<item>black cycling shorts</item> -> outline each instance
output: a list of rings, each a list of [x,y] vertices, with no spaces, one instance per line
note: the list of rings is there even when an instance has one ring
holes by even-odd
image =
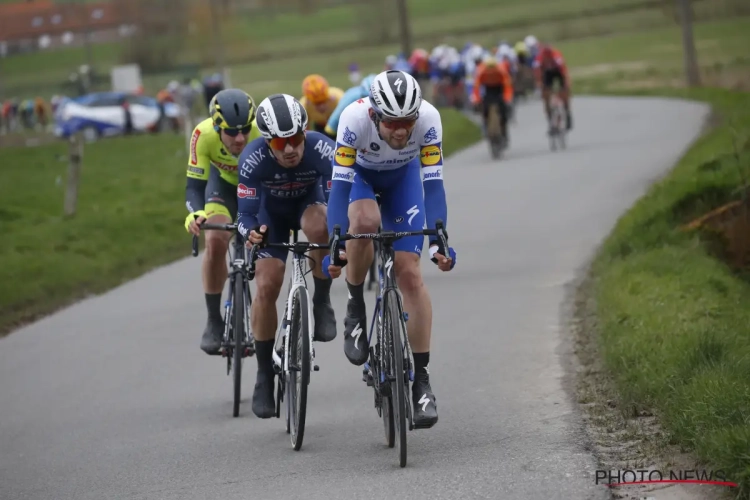
[[[236,221],[237,215],[237,186],[233,185],[221,177],[217,168],[213,166],[210,166],[209,178],[205,190],[205,210],[209,218],[214,215],[224,215],[230,217],[232,221]]]
[[[549,69],[544,71],[542,77],[543,89],[549,89],[553,88],[556,79],[559,83],[560,88],[565,88],[565,80],[559,68],[555,68],[553,69]]]

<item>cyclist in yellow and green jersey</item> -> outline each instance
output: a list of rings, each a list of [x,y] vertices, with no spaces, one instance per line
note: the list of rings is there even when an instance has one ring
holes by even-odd
[[[186,205],[189,212],[185,222],[186,230],[195,235],[201,234],[197,224],[207,221],[211,224],[227,224],[235,221],[237,213],[238,158],[249,141],[261,136],[255,125],[256,108],[252,97],[240,89],[225,89],[215,94],[209,105],[209,118],[198,124],[194,130],[191,140],[187,170]],[[202,337],[201,347],[208,355],[218,354],[225,324],[221,312],[221,295],[227,276],[226,255],[232,234],[224,231],[208,231],[205,235],[205,253],[202,265],[202,276],[208,314],[208,321]]]

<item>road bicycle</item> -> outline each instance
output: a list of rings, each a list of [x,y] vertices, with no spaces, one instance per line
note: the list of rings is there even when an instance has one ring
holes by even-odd
[[[199,226],[200,230],[219,230],[233,232],[232,244],[228,248],[229,262],[227,297],[224,303],[224,330],[219,354],[227,360],[227,374],[233,374],[233,417],[238,417],[241,397],[242,365],[244,357],[253,356],[255,352],[254,340],[250,331],[249,325],[250,309],[252,300],[249,283],[254,277],[254,268],[246,250],[243,237],[237,230],[238,224],[210,224],[205,222]],[[192,243],[192,254],[195,258],[198,254],[198,236],[194,235]]]
[[[306,283],[305,276],[312,270],[307,268],[307,260],[314,260],[305,254],[312,250],[328,250],[328,244],[319,244],[298,241],[298,230],[293,230],[291,243],[263,243],[262,248],[285,248],[293,254],[293,272],[289,282],[288,293],[285,309],[280,321],[272,354],[275,372],[277,376],[276,418],[280,417],[281,402],[286,401],[286,430],[291,436],[291,442],[295,451],[300,451],[303,441],[306,417],[307,397],[311,371],[319,371],[319,367],[315,362],[315,351],[313,347],[313,323],[312,302]],[[252,264],[257,259],[260,246],[254,245],[250,252]]]
[[[566,148],[567,117],[563,101],[555,91],[550,98],[550,132],[549,136],[550,140],[550,147],[552,151]]]
[[[501,114],[498,102],[492,102],[489,107],[487,127],[487,134],[490,147],[491,155],[493,159],[499,159],[506,145],[502,132]]]
[[[340,226],[334,226],[330,254],[335,265],[341,264],[338,254],[339,243],[354,239],[368,239],[380,242],[377,253],[379,285],[368,338],[369,346],[369,358],[363,368],[363,381],[374,390],[374,401],[377,414],[383,418],[386,441],[391,449],[398,442],[400,467],[405,467],[407,460],[407,443],[406,430],[415,430],[409,386],[414,380],[412,354],[408,339],[406,327],[408,316],[403,309],[403,301],[393,271],[395,256],[393,242],[408,236],[436,236],[443,250],[449,248],[443,222],[438,220],[435,229],[405,232],[383,231],[376,233],[346,234],[342,235]],[[371,342],[374,331],[376,342]]]

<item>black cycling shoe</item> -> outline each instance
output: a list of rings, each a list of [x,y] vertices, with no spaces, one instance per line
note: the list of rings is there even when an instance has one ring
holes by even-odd
[[[209,319],[208,321],[202,337],[200,347],[203,351],[210,355],[216,355],[220,354],[221,343],[223,338],[224,328],[223,320],[215,320]]]
[[[425,372],[415,374],[412,386],[412,397],[414,409],[414,424],[415,428],[422,429],[430,428],[436,424],[438,420],[438,416],[436,406],[436,400],[431,388],[429,378],[429,373]]]
[[[267,419],[275,416],[276,412],[274,396],[274,374],[258,371],[252,401],[252,412],[259,418]]]
[[[347,358],[351,363],[357,366],[361,366],[367,361],[369,354],[369,344],[367,335],[366,314],[366,307],[364,303],[359,304],[353,299],[349,299],[347,307],[347,313],[344,322],[345,327],[344,334],[344,351]]]
[[[320,342],[329,342],[336,338],[337,334],[337,330],[334,310],[330,302],[329,296],[329,300],[318,303],[313,303],[314,329],[314,335],[313,340]]]

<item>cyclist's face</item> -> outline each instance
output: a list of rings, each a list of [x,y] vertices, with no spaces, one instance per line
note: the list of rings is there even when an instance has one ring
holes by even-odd
[[[223,129],[221,132],[221,140],[223,144],[226,148],[231,154],[236,156],[242,153],[244,148],[248,142],[248,138],[250,131],[248,130],[247,134],[243,134],[241,130],[235,137],[228,135]]]
[[[296,168],[301,162],[305,146],[305,133],[300,133],[285,140],[281,139],[275,139],[272,141],[267,141],[269,148],[280,165],[285,168]]]
[[[416,119],[412,120],[403,120],[393,121],[381,119],[379,125],[379,132],[384,141],[393,149],[398,150],[405,148],[407,146],[409,138],[416,124]]]

